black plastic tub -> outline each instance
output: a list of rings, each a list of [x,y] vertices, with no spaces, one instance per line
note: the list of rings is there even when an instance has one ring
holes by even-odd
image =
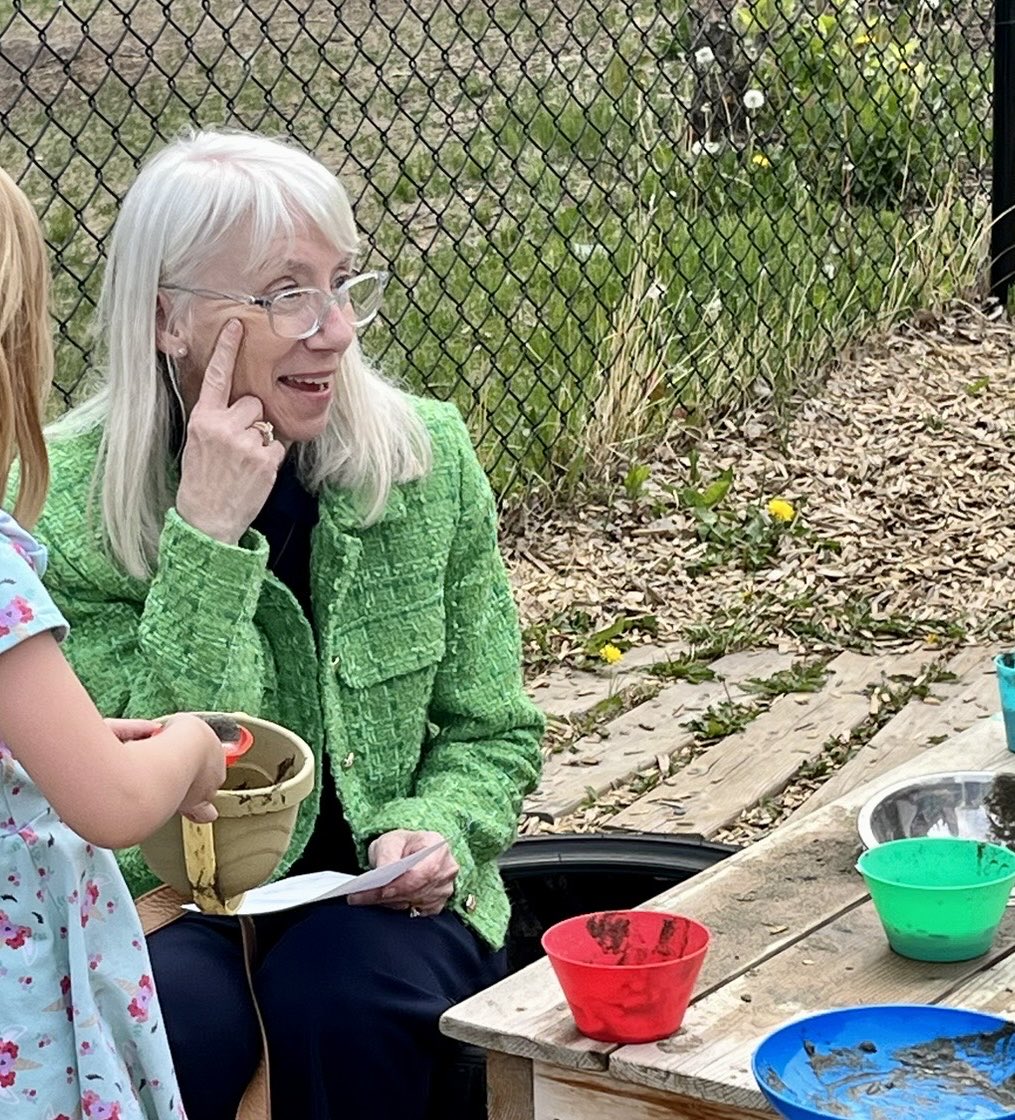
[[[645,833],[551,835],[522,838],[500,858],[500,867],[513,906],[507,945],[509,972],[517,971],[542,955],[540,941],[543,931],[556,922],[589,911],[629,908],[640,904],[721,861],[738,849],[705,840],[696,835],[675,836]]]

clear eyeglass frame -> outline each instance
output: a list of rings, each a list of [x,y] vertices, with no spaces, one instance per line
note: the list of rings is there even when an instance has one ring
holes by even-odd
[[[317,333],[334,303],[341,310],[353,308],[352,326],[359,332],[372,322],[380,310],[384,291],[391,274],[383,269],[351,275],[332,291],[315,288],[291,288],[271,295],[258,296],[174,285],[159,285],[163,290],[184,292],[204,298],[223,300],[261,308],[266,311],[272,331],[280,337],[292,340],[303,340]]]

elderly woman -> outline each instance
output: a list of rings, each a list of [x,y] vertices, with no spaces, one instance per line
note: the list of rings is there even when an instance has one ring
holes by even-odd
[[[346,194],[322,164],[293,146],[251,135],[204,132],[171,144],[147,164],[126,196],[112,239],[99,312],[105,379],[96,396],[61,420],[51,442],[53,486],[38,532],[51,548],[50,590],[72,625],[68,655],[107,716],[149,716],[184,710],[247,711],[293,728],[313,746],[319,769],[314,793],[303,805],[280,874],[384,865],[444,838],[447,844],[379,892],[322,902],[259,918],[250,998],[236,919],[188,914],[150,936],[150,953],[186,1109],[192,1120],[232,1118],[261,1054],[260,1011],[267,1043],[276,1116],[422,1119],[441,1048],[437,1021],[443,1010],[501,977],[509,906],[495,860],[513,839],[521,800],[539,776],[541,717],[522,692],[517,619],[497,545],[494,500],[455,408],[410,397],[366,366],[356,336],[378,313],[386,274],[356,271],[358,240]],[[138,850],[122,852],[122,867],[136,896],[156,883]]]

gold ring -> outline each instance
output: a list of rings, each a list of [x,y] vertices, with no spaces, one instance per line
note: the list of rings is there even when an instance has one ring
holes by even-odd
[[[263,446],[267,447],[274,441],[274,431],[273,426],[270,422],[263,420],[254,421],[250,426],[251,429],[261,432]]]

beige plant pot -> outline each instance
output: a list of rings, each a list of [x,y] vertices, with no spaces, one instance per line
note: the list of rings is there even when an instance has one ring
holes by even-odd
[[[225,784],[213,800],[219,816],[212,824],[195,824],[177,814],[140,846],[152,871],[163,881],[210,913],[230,913],[239,905],[244,892],[268,882],[290,843],[299,805],[314,788],[314,759],[309,747],[298,735],[276,724],[237,712],[229,715],[253,733],[254,741],[248,752],[228,767]]]

